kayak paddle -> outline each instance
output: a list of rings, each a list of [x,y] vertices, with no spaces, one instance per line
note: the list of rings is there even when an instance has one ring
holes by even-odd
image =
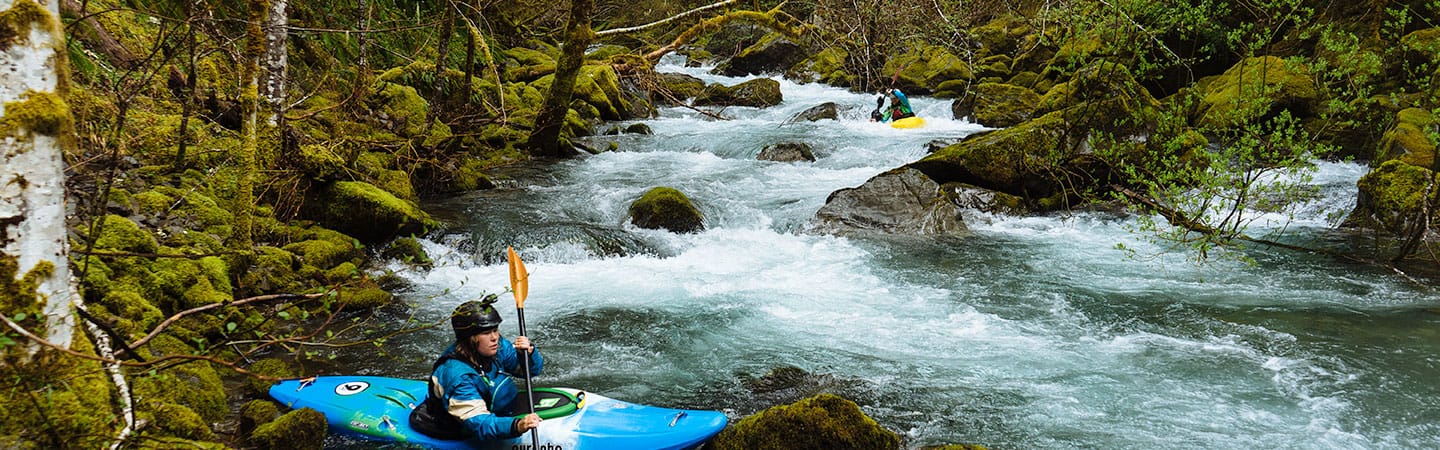
[[[512,247],[507,247],[510,281],[517,308],[519,335],[527,336],[523,311],[524,303],[528,293],[528,274],[521,259]],[[527,390],[527,396],[533,414],[534,404],[534,395],[529,364],[531,355],[528,350],[522,358]],[[538,433],[532,428],[530,433],[532,437],[532,448],[536,449],[540,448],[538,444]]]

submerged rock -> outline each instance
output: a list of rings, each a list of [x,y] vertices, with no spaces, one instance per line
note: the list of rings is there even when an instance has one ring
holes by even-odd
[[[648,191],[630,206],[629,213],[632,223],[642,228],[653,229],[663,229],[678,233],[689,233],[704,230],[703,217],[687,196],[675,189],[666,187],[656,187]]]
[[[694,100],[694,106],[732,106],[765,107],[779,105],[783,100],[783,96],[780,90],[779,81],[767,78],[758,78],[731,86],[726,86],[716,83],[709,84]]]

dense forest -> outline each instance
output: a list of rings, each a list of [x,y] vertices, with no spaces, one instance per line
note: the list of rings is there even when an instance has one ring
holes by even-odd
[[[297,375],[319,348],[382,348],[394,332],[371,326],[371,310],[391,302],[398,280],[374,264],[383,257],[422,267],[432,263],[415,238],[445,226],[420,207],[423,200],[496,187],[493,169],[523,161],[564,159],[608,150],[586,146],[583,137],[604,132],[609,122],[645,119],[665,105],[707,110],[774,104],[770,86],[716,86],[654,70],[659,59],[677,54],[731,75],[766,73],[868,93],[895,86],[910,94],[953,99],[953,116],[995,128],[944,146],[905,167],[943,187],[935,196],[954,205],[958,185],[993,193],[985,207],[1022,215],[1088,208],[1156,213],[1143,231],[1205,260],[1240,245],[1271,245],[1327,253],[1247,231],[1247,211],[1279,211],[1312,195],[1301,179],[1273,184],[1271,175],[1329,160],[1364,161],[1373,169],[1356,186],[1359,202],[1339,227],[1366,241],[1364,249],[1332,256],[1384,267],[1426,284],[1434,275],[1440,98],[1440,1],[1210,0],[1191,2],[1068,0],[722,2],[465,0],[239,1],[15,0],[0,15],[3,169],[0,173],[1,384],[9,394],[0,417],[0,446],[18,448],[319,448],[326,427],[313,411],[285,411],[263,394],[270,381]],[[765,433],[798,419],[757,417],[722,433],[714,448],[899,448],[901,439],[864,418],[837,413],[847,428],[797,442]],[[842,398],[820,396],[797,406],[838,411],[859,410]],[[449,324],[413,322],[401,333]]]

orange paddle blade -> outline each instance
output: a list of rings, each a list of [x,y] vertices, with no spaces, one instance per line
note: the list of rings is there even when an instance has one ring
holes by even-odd
[[[525,268],[523,262],[512,247],[507,247],[508,260],[509,264],[509,272],[512,291],[518,308],[523,308],[525,300],[528,294],[528,273]]]

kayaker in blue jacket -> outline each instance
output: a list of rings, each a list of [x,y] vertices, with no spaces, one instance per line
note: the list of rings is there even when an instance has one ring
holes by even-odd
[[[543,359],[527,336],[516,336],[513,342],[501,336],[498,329],[502,319],[493,306],[497,296],[492,294],[481,300],[463,303],[454,310],[451,320],[456,340],[441,355],[434,364],[427,399],[412,411],[410,422],[413,428],[433,437],[445,439],[464,439],[476,437],[484,441],[518,437],[537,426],[541,420],[523,398],[517,402],[518,389],[511,374],[521,373],[521,351],[530,351],[530,374],[537,375],[542,371]]]
[[[888,88],[885,93],[889,97],[890,103],[889,108],[884,115],[884,121],[897,120],[915,116],[905,94],[898,89],[892,88]]]

